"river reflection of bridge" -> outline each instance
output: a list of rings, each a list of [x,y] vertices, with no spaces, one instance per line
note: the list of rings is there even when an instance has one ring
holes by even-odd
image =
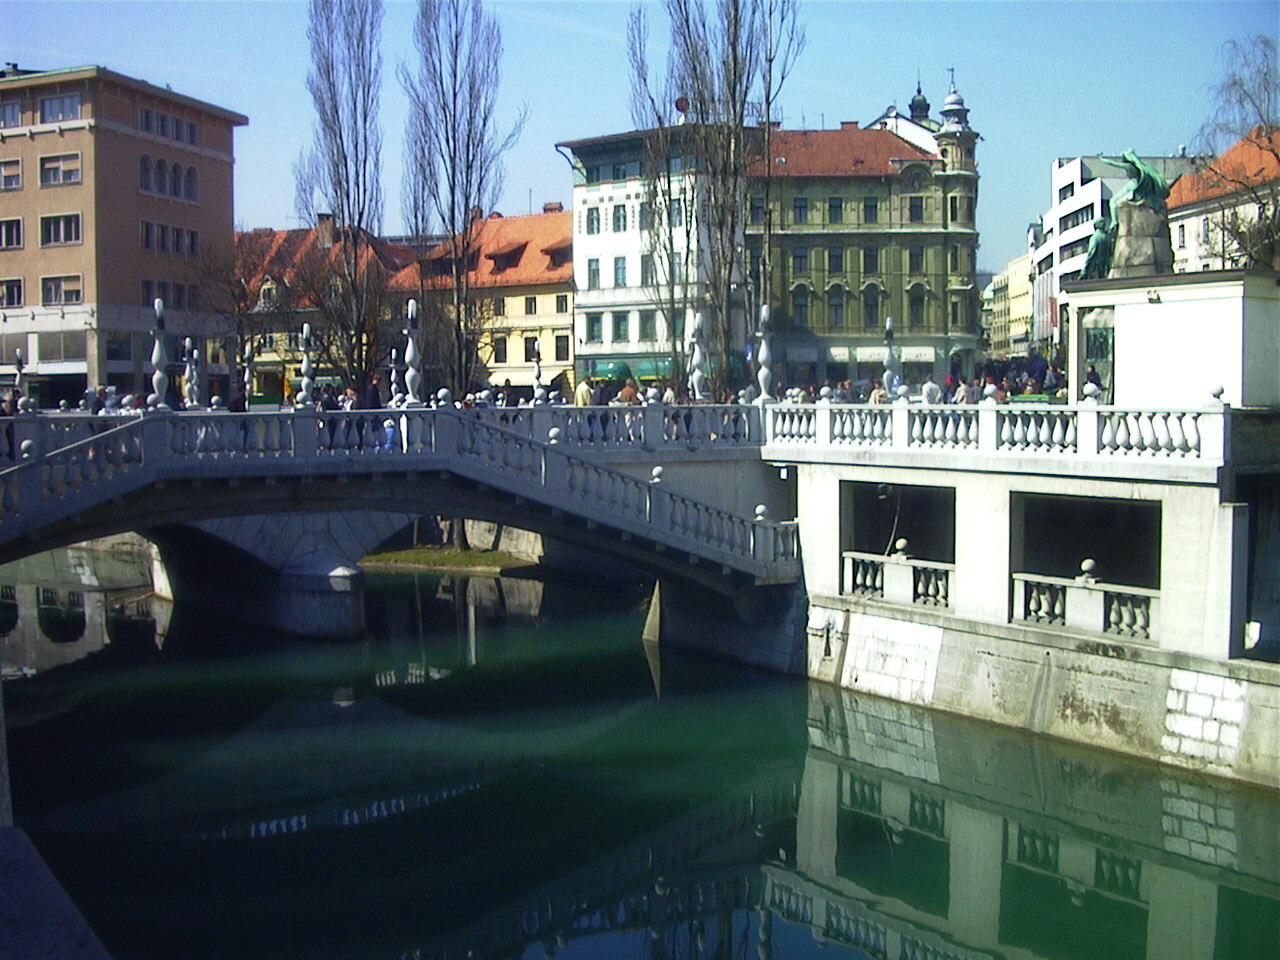
[[[114,912],[134,911],[151,940],[122,956],[224,956],[223,926],[282,948],[243,955],[337,958],[593,956],[795,958],[814,951],[861,960],[1263,960],[1280,940],[1280,796],[811,683],[720,677],[718,665],[693,682],[696,665],[668,655],[660,700],[635,662],[636,614],[621,622],[632,643],[592,643],[619,624],[587,618],[572,637],[557,615],[558,591],[459,578],[400,577],[371,585],[374,635],[361,644],[308,644],[275,650],[266,670],[287,682],[257,695],[263,676],[220,660],[186,679],[216,718],[163,734],[155,743],[129,743],[117,759],[143,761],[127,783],[20,817],[96,926],[111,933]],[[703,695],[681,700],[707,681],[736,698],[729,710]],[[19,723],[16,738],[21,769],[31,769],[30,725]],[[294,887],[308,870],[325,876],[314,889]],[[84,712],[66,726],[94,721]]]

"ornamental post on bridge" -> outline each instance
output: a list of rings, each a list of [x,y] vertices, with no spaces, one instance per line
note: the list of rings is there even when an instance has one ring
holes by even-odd
[[[187,409],[199,409],[201,405],[199,380],[200,374],[200,361],[199,350],[190,336],[184,339],[185,356],[184,383],[186,401],[185,405]]]
[[[168,358],[165,337],[165,305],[162,298],[156,298],[153,304],[156,320],[153,336],[154,340],[151,360],[153,368],[152,379],[152,393],[147,399],[148,408],[158,411],[167,411],[171,409],[166,402],[169,380],[167,373]]]
[[[299,391],[301,402],[295,399],[295,410],[304,410],[313,408],[312,395],[314,384],[312,376],[313,368],[311,358],[311,323],[304,323],[302,329],[302,348],[303,358],[300,370],[301,377]]]
[[[406,408],[419,408],[424,406],[420,393],[422,378],[419,368],[420,362],[420,355],[417,344],[418,322],[418,305],[416,299],[410,299],[407,304],[407,326],[403,331],[407,339],[404,357],[406,365],[405,380],[407,395],[403,405]]]
[[[770,309],[768,304],[763,304],[760,311],[760,328],[759,333],[760,343],[757,353],[757,381],[760,392],[756,402],[762,406],[776,400],[772,393],[774,375],[772,369],[773,358],[771,344]]]

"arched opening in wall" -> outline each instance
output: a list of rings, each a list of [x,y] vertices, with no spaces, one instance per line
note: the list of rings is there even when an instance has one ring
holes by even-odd
[[[40,597],[38,611],[38,622],[41,633],[53,643],[72,643],[81,639],[84,634],[86,623],[83,594],[78,591],[68,591],[65,602],[60,600],[57,591],[51,588],[40,588]]]
[[[1162,504],[1158,501],[1125,500],[1076,496],[1013,493],[1011,503],[1011,568],[1012,572],[1070,579],[1080,575],[1082,560],[1094,560],[1093,577],[1103,582],[1154,589],[1160,586]]]

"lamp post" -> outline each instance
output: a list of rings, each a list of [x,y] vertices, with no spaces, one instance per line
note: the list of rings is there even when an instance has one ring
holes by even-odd
[[[418,305],[416,299],[410,299],[407,304],[407,317],[408,325],[403,331],[407,339],[404,357],[406,365],[405,379],[407,395],[404,406],[409,407],[422,407],[423,403],[419,396],[422,380],[422,376],[419,369],[420,357],[416,341],[418,328]]]
[[[156,298],[153,304],[156,320],[156,324],[153,333],[154,340],[151,360],[153,368],[152,381],[152,393],[147,399],[147,406],[155,410],[166,411],[171,409],[166,401],[169,378],[166,370],[168,359],[165,338],[165,307],[163,299]]]

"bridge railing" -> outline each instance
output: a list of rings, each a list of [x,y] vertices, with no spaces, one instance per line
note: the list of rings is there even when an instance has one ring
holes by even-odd
[[[539,441],[554,437],[558,442],[572,447],[596,450],[639,447],[648,450],[743,446],[759,446],[763,439],[758,408],[746,405],[668,405],[653,403],[634,406],[575,407],[559,406],[504,408],[474,408],[462,411],[463,415],[496,425]]]
[[[123,417],[18,417],[15,426],[20,462],[0,474],[0,528],[35,524],[84,509],[157,478],[194,479],[353,469],[355,460],[374,469],[460,468],[487,484],[620,529],[763,578],[794,579],[799,570],[796,523],[744,517],[673,491],[659,480],[646,481],[580,457],[581,446],[538,438],[504,426],[496,416],[475,416],[472,411],[424,408],[399,410],[239,413],[200,411]],[[713,442],[734,443],[751,429],[750,417],[730,408],[700,409],[695,416],[672,418],[681,408],[590,408],[550,422],[591,429],[592,414],[609,429],[656,430],[666,435],[694,429]],[[532,417],[514,424],[530,431],[541,425]],[[85,431],[90,435],[62,446],[51,446]]]
[[[1157,633],[1160,590],[1102,582],[1086,576],[1071,579],[1016,572],[1011,575],[1013,591],[1013,619],[1048,626],[1060,626],[1134,639],[1147,640]]]
[[[764,406],[762,429],[765,444],[782,448],[816,448],[869,447],[895,452],[944,451],[1118,460],[1192,461],[1212,465],[1225,463],[1230,453],[1229,418],[1233,411],[1216,401],[1203,409],[1130,409],[1100,406],[1088,400],[1074,406],[1031,404],[926,405],[899,401],[888,405],[776,404]]]

